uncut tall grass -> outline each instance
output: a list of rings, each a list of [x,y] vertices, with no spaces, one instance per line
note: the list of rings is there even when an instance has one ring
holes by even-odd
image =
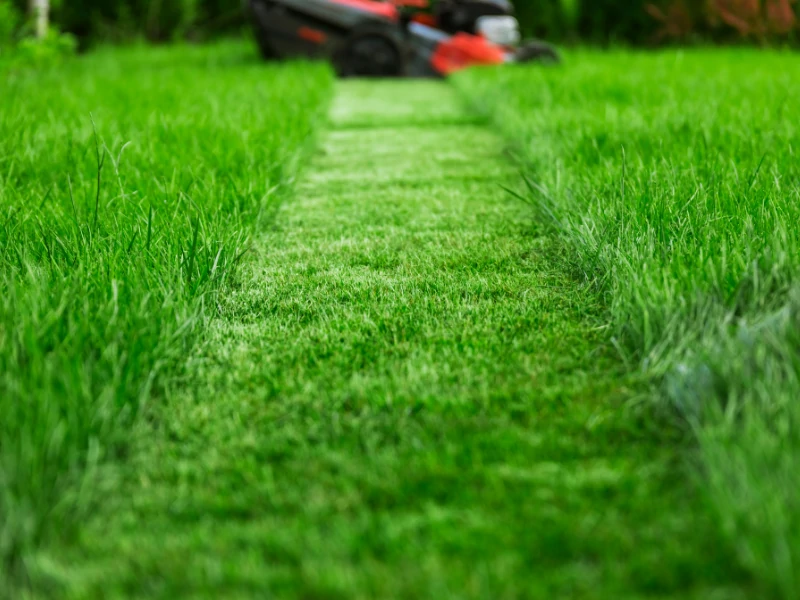
[[[0,71],[0,416],[0,595],[25,571],[25,560],[52,534],[67,535],[71,524],[93,506],[92,488],[97,466],[124,454],[127,430],[148,403],[158,396],[160,381],[178,372],[194,340],[201,336],[205,319],[213,315],[216,297],[230,282],[248,247],[250,233],[267,221],[285,187],[290,186],[300,155],[326,102],[331,84],[327,69],[309,65],[263,66],[248,46],[225,44],[204,49],[102,51],[46,71]]]
[[[617,345],[625,361],[657,386],[657,397],[699,434],[704,483],[723,529],[743,562],[769,590],[786,599],[800,596],[800,504],[797,499],[800,464],[800,176],[797,155],[800,145],[800,62],[790,53],[737,50],[696,50],[645,54],[580,52],[568,55],[563,69],[548,70],[522,67],[469,72],[456,80],[463,93],[508,135],[528,169],[529,194],[541,222],[558,234],[570,250],[576,273],[594,284],[609,310],[610,341]]]

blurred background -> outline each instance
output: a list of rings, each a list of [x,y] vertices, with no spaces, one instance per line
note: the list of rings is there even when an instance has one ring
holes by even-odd
[[[796,0],[516,0],[518,16],[525,33],[563,44],[579,43],[605,45],[611,44],[649,46],[682,43],[732,43],[779,44],[795,42],[798,25]],[[143,40],[158,43],[180,40],[197,41],[238,33],[246,27],[240,0],[50,0],[50,24],[58,31],[70,34],[70,40],[83,49],[101,42],[117,43]],[[26,15],[31,15],[38,0],[0,0],[0,49],[33,34],[36,26]]]

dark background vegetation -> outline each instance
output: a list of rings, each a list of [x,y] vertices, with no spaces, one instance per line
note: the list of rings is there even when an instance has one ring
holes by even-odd
[[[563,43],[577,41],[599,44],[613,43],[643,45],[699,41],[770,43],[795,41],[797,0],[516,0],[518,12],[525,33]],[[84,47],[96,41],[124,41],[138,39],[161,42],[178,39],[201,40],[230,33],[246,26],[242,13],[242,0],[53,0],[52,19],[59,28],[75,35]],[[28,0],[0,0],[0,4],[11,1],[24,13]]]
[[[516,4],[520,21],[527,34],[559,41],[580,41],[599,44],[620,43],[643,45],[699,41],[774,43],[793,41],[797,30],[797,0],[516,0]]]

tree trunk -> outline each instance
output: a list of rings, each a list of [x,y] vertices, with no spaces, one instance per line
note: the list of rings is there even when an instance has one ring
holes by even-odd
[[[35,27],[36,37],[39,39],[43,39],[47,35],[49,24],[49,0],[30,0],[31,13],[35,21]]]

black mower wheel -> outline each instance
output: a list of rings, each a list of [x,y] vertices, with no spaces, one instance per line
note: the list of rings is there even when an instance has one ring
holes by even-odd
[[[521,63],[532,63],[551,64],[553,65],[561,63],[561,57],[557,50],[551,45],[544,42],[534,41],[526,43],[519,48],[516,53],[516,62]]]
[[[270,61],[276,60],[280,58],[278,54],[261,32],[257,30],[255,34],[255,37],[261,57],[265,60]]]
[[[254,37],[261,55],[263,59],[270,61],[279,59],[280,57],[270,42],[269,38],[263,25],[265,22],[269,23],[269,14],[268,9],[272,8],[272,3],[260,0],[245,0],[245,9],[251,23]]]
[[[338,62],[338,70],[341,77],[396,77],[402,75],[403,65],[401,54],[395,43],[388,37],[378,32],[370,32],[357,34],[349,40]]]

